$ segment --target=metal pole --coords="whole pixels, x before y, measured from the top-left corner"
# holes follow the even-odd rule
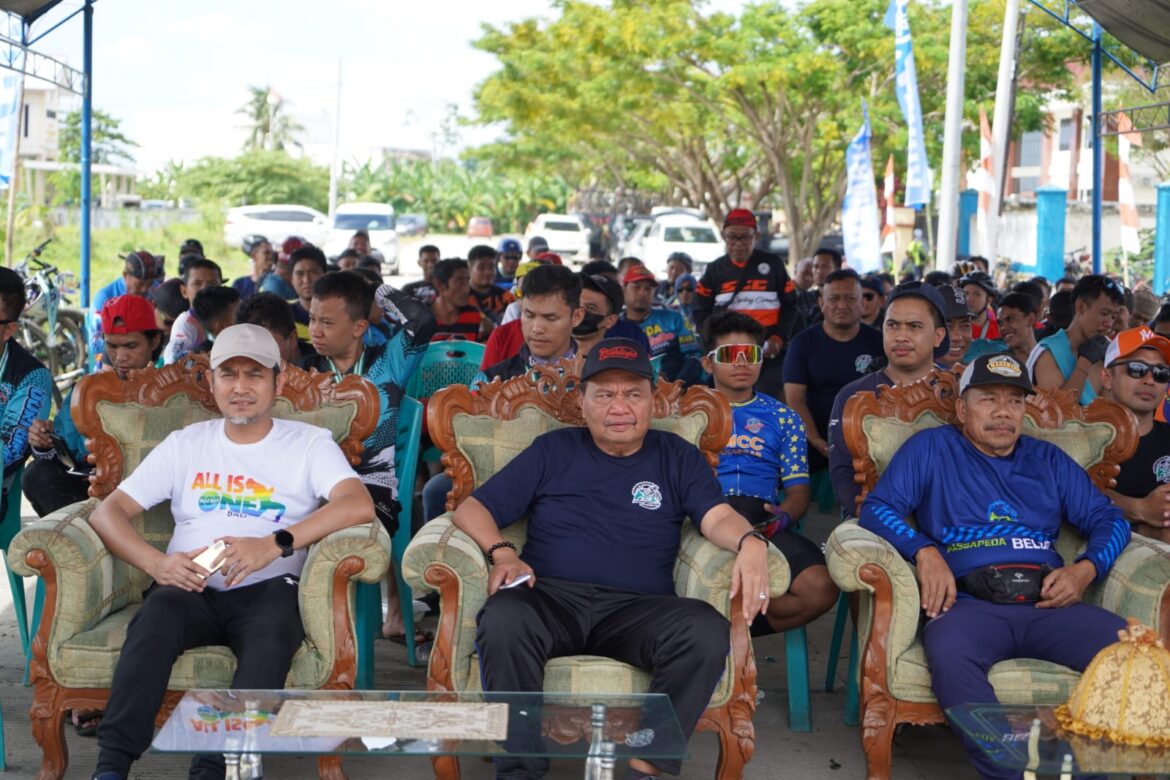
[[[342,76],[342,61],[339,57],[338,66],[338,74],[332,156],[328,202],[328,214],[331,220],[334,215],[337,202],[339,145],[341,128],[340,114],[341,110]]]
[[[1091,61],[1092,79],[1092,96],[1093,170],[1092,217],[1092,268],[1094,274],[1101,274],[1103,265],[1101,228],[1102,214],[1104,167],[1104,148],[1101,134],[1102,90],[1102,32],[1100,26],[1094,22],[1093,29],[1093,45]]]
[[[13,145],[13,158],[12,171],[9,182],[6,225],[5,252],[5,266],[12,268],[15,225],[16,201],[19,178],[21,138],[22,131],[27,132],[24,111],[25,92],[24,87],[25,77],[23,73],[23,69],[26,63],[22,61],[22,70],[18,92],[19,97],[17,103],[17,130]],[[27,57],[27,50],[21,53],[23,57]]]
[[[92,140],[91,135],[92,113],[92,97],[93,13],[92,0],[86,0],[83,15],[83,67],[84,79],[82,103],[81,132],[81,212],[80,219],[81,258],[80,269],[81,303],[82,308],[88,308],[90,304],[91,218],[91,190],[92,184],[91,165]]]
[[[958,184],[960,173],[961,131],[965,74],[966,36],[968,12],[967,0],[955,0],[952,7],[952,21],[949,56],[941,190],[939,198],[939,227],[934,267],[945,270],[952,265],[956,256],[958,195]]]
[[[989,260],[994,264],[996,260],[998,223],[1007,163],[1006,156],[1011,120],[1011,108],[1016,59],[1017,31],[1019,15],[1019,0],[1007,0],[1005,10],[992,128],[993,144],[992,159],[994,188],[987,218],[988,243],[991,248]]]

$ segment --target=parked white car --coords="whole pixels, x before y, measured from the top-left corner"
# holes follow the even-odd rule
[[[546,239],[549,245],[549,251],[560,255],[563,261],[588,262],[590,231],[577,216],[558,214],[540,214],[529,225],[524,235],[524,243],[534,236],[541,236]]]
[[[649,270],[660,276],[665,276],[668,257],[675,252],[683,252],[691,256],[694,262],[694,274],[701,274],[706,265],[725,254],[725,246],[716,225],[710,221],[683,214],[674,214],[655,218],[641,242],[639,255]]]
[[[395,275],[398,271],[398,239],[395,212],[391,205],[369,202],[357,202],[337,205],[330,230],[323,250],[329,258],[335,257],[347,248],[354,233],[359,230],[367,230],[374,256],[380,255],[383,262],[383,273]]]
[[[265,204],[230,208],[227,212],[224,228],[224,242],[230,246],[242,248],[243,237],[253,234],[264,235],[275,247],[291,236],[298,236],[319,247],[323,245],[329,233],[328,217],[320,212],[308,207],[290,204]]]

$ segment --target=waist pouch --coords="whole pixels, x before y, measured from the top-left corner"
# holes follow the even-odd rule
[[[1053,569],[1046,564],[1012,564],[984,566],[969,573],[958,580],[956,584],[958,590],[985,601],[998,604],[1029,604],[1041,600],[1041,591],[1044,579]]]

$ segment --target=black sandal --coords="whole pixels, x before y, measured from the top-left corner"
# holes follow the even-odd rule
[[[104,713],[102,710],[89,710],[91,711],[76,712],[71,715],[71,719],[75,730],[78,735],[84,737],[95,737]]]

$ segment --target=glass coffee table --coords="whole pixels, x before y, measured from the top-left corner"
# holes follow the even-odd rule
[[[258,777],[262,775],[261,754],[319,755],[322,777],[343,777],[339,760],[345,756],[485,757],[586,758],[585,776],[589,780],[611,780],[616,762],[633,756],[648,761],[688,758],[687,746],[669,698],[663,694],[600,695],[541,693],[446,693],[423,691],[279,691],[221,690],[188,690],[156,736],[150,749],[163,753],[223,753],[228,762],[227,779]]]
[[[947,709],[947,715],[961,731],[976,742],[987,756],[999,766],[1024,771],[1027,779],[1039,774],[1068,778],[1075,774],[1170,776],[1170,749],[1145,748],[1117,745],[1064,732],[1055,719],[1052,707],[1026,705],[970,704]]]

